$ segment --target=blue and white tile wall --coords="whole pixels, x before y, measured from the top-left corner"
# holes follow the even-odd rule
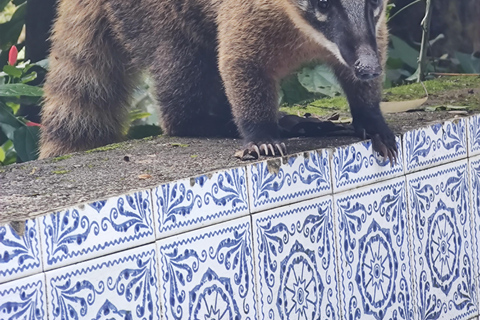
[[[371,141],[326,150],[312,151],[167,183],[150,189],[87,204],[81,204],[28,222],[25,236],[18,236],[9,226],[0,226],[0,319],[251,319],[414,319],[478,319],[480,310],[480,115],[465,119],[458,119],[408,132],[397,138],[399,162],[392,164],[372,152]]]

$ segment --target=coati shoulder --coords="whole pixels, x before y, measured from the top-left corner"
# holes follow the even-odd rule
[[[239,133],[244,140],[245,153],[272,155],[285,154],[285,146],[280,140],[278,126],[278,82],[301,65],[311,61],[323,61],[332,67],[347,96],[357,132],[362,136],[368,135],[374,139],[377,151],[389,158],[395,157],[397,152],[394,136],[380,113],[381,76],[386,51],[385,0],[252,0],[248,1],[228,0],[94,0],[86,1],[60,0],[57,19],[53,31],[49,73],[45,85],[46,96],[43,111],[43,127],[41,139],[41,158],[101,146],[121,139],[130,97],[138,70],[147,70],[154,80],[162,127],[166,134],[178,136],[213,136]]]

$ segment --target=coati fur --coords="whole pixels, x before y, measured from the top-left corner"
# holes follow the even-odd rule
[[[45,101],[43,112],[40,157],[44,158],[105,145],[122,139],[130,96],[139,72],[146,69],[154,78],[156,98],[160,108],[161,126],[166,134],[176,136],[211,136],[231,133],[235,125],[245,142],[245,150],[253,153],[270,155],[284,153],[283,144],[279,143],[278,116],[278,82],[306,62],[321,61],[332,67],[349,101],[354,126],[359,135],[372,137],[375,149],[388,158],[395,157],[397,152],[394,135],[385,122],[379,108],[382,85],[382,68],[385,62],[388,37],[385,19],[386,0],[86,0],[60,0],[57,19],[53,29],[50,68],[45,85]]]

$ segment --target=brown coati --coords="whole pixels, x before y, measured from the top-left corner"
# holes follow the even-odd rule
[[[45,86],[46,97],[43,112],[43,127],[41,139],[41,158],[97,147],[122,139],[130,94],[139,70],[148,70],[153,77],[164,133],[175,136],[209,136],[225,134],[232,131],[233,121],[245,142],[245,149],[254,154],[284,154],[284,144],[280,143],[277,123],[278,109],[278,82],[306,62],[323,61],[332,67],[344,90],[349,102],[356,130],[359,135],[372,137],[375,149],[390,159],[396,156],[397,149],[394,135],[385,122],[379,108],[382,85],[381,75],[386,53],[387,33],[385,18],[386,0],[86,0],[60,0],[58,17],[53,30],[50,69]]]

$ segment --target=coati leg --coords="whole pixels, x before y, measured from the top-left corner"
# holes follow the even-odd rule
[[[268,73],[263,70],[250,61],[241,61],[238,55],[230,55],[226,53],[221,54],[220,67],[220,71],[224,84],[227,96],[232,106],[233,115],[238,129],[245,142],[244,155],[249,154],[257,157],[260,155],[273,155],[278,154],[283,156],[286,152],[285,144],[279,141],[278,114],[278,104],[277,85],[276,81],[268,76]]]
[[[396,161],[398,153],[395,136],[385,121],[380,109],[382,86],[382,77],[367,81],[358,80],[353,73],[351,69],[338,65],[334,68],[338,79],[347,97],[352,115],[354,128],[357,134],[363,139],[368,135],[372,140],[374,150],[380,153],[380,155],[389,159],[392,164]]]
[[[76,151],[86,150],[121,140],[125,125],[130,94],[135,80],[133,69],[128,56],[123,49],[117,45],[108,27],[108,23],[102,15],[101,1],[94,0],[90,1],[60,1],[59,16],[54,28],[50,60],[50,68],[45,85],[46,100],[42,112],[42,123],[40,159]]]
[[[150,71],[154,78],[157,99],[160,109],[161,126],[165,133],[172,136],[238,136],[232,117],[229,104],[224,92],[223,86],[217,69],[215,51],[199,47],[195,44],[185,40],[179,39],[180,35],[175,35],[175,41],[165,43],[156,51]]]

